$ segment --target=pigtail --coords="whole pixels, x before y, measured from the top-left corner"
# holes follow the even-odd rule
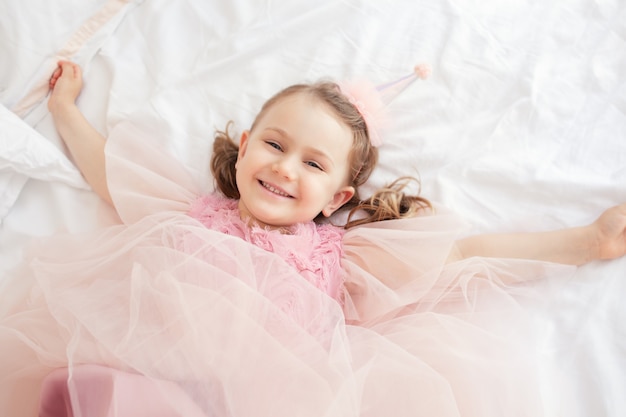
[[[239,199],[240,195],[236,183],[236,170],[235,166],[237,161],[239,147],[229,134],[229,130],[233,123],[232,121],[229,121],[224,131],[216,131],[213,147],[213,151],[211,159],[211,171],[215,180],[215,184],[218,190],[228,198]]]
[[[346,229],[368,223],[380,221],[413,217],[418,215],[420,211],[433,208],[430,202],[426,199],[417,195],[410,195],[405,193],[404,190],[412,181],[418,181],[412,177],[401,177],[396,180],[387,186],[378,190],[369,198],[354,205],[349,212],[347,222],[345,226]],[[356,215],[360,216],[353,220]]]

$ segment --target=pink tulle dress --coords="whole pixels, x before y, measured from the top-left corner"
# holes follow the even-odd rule
[[[533,282],[540,278],[571,274],[571,268],[539,262],[474,258],[450,263],[450,250],[464,226],[456,217],[443,211],[407,220],[374,223],[345,231],[330,225],[302,224],[284,233],[245,226],[239,218],[236,202],[214,195],[202,196],[192,175],[165,151],[150,145],[137,128],[121,125],[111,133],[106,151],[109,187],[123,224],[84,235],[58,236],[34,244],[23,264],[3,290],[0,311],[0,416],[203,416],[207,417],[438,416],[542,416],[542,408],[531,322],[519,300],[536,297]]]

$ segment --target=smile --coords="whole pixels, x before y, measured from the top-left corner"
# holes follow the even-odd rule
[[[259,180],[259,183],[266,189],[274,194],[284,197],[290,198],[294,198],[292,196],[281,190],[263,181]]]

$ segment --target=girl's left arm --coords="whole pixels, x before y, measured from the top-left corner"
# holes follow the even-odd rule
[[[596,221],[589,225],[546,232],[478,235],[459,240],[456,244],[456,252],[451,256],[451,260],[468,258],[474,256],[529,259],[576,265],[581,265],[594,260],[611,259],[617,258],[626,254],[626,203],[606,210]]]

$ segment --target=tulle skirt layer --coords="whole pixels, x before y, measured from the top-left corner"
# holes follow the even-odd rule
[[[351,230],[345,237],[347,282],[342,305],[312,286],[277,256],[233,237],[210,231],[189,217],[175,212],[149,216],[133,225],[115,227],[90,236],[56,238],[33,249],[34,254],[8,287],[0,326],[1,364],[0,403],[1,415],[26,416],[43,415],[110,416],[166,415],[171,416],[462,416],[541,415],[532,332],[528,317],[518,300],[534,297],[533,283],[537,278],[566,274],[571,270],[541,263],[476,259],[444,264],[455,227],[442,228],[442,216],[419,218],[408,225],[391,223]]]
[[[122,122],[110,134],[107,145],[107,179],[118,212],[124,224],[86,235],[57,237],[35,244],[25,261],[2,291],[0,310],[0,416],[190,416],[221,417],[368,416],[489,417],[542,415],[532,323],[523,303],[547,297],[539,283],[546,278],[568,276],[572,269],[544,263],[509,260],[471,259],[450,263],[453,243],[465,226],[446,212],[406,220],[375,223],[348,230],[343,238],[345,286],[341,303],[317,289],[277,256],[235,237],[211,231],[185,213],[199,193],[193,176],[159,148],[150,145],[149,133]]]

